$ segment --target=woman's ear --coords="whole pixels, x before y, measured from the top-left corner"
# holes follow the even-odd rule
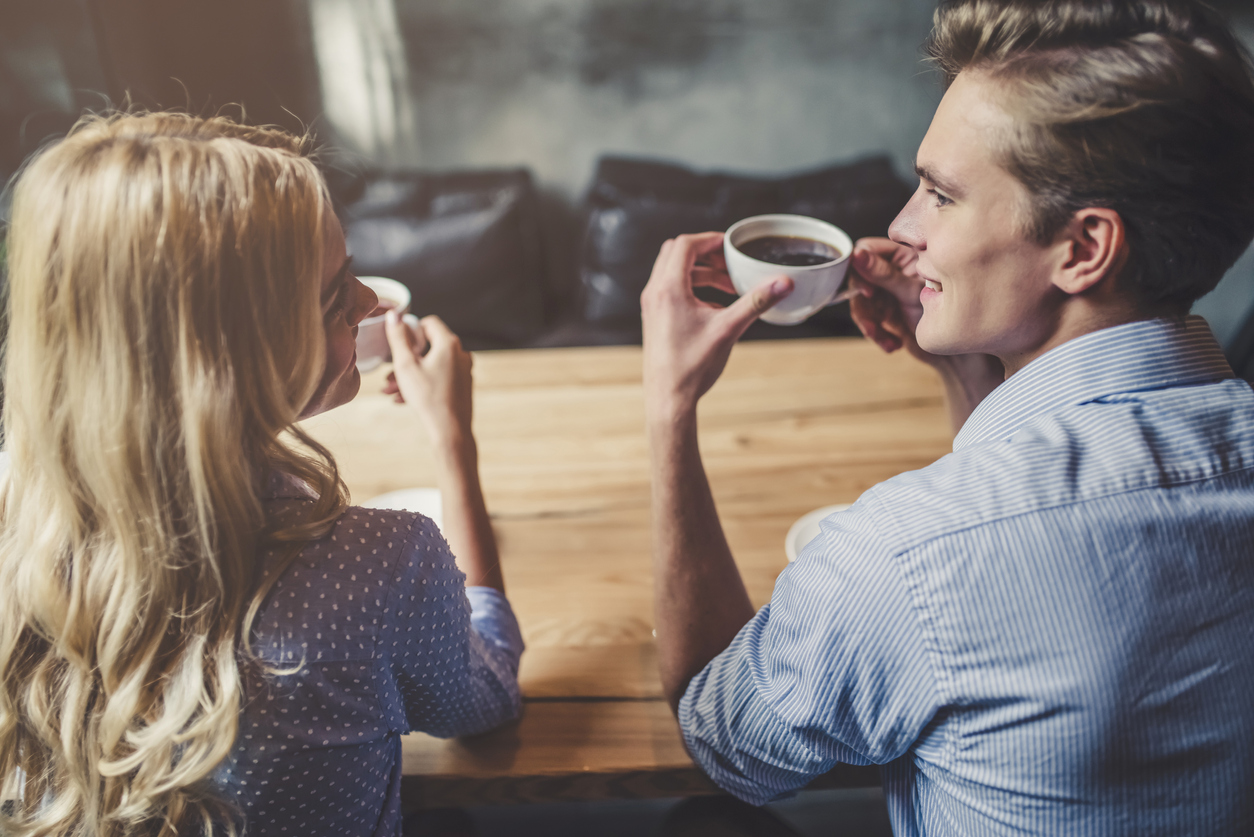
[[[1059,234],[1062,244],[1066,245],[1064,260],[1055,273],[1053,284],[1065,293],[1073,295],[1083,293],[1098,285],[1104,278],[1116,276],[1127,259],[1124,223],[1117,211],[1108,208],[1090,207],[1077,211]]]

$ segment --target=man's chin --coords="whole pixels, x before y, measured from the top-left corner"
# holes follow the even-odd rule
[[[963,340],[960,335],[937,334],[925,329],[916,330],[916,342],[923,351],[933,355],[942,356],[954,356],[975,353],[981,351],[973,345],[970,340]]]
[[[955,354],[951,347],[954,341],[942,333],[938,333],[940,330],[927,327],[922,318],[916,328],[915,339],[920,349],[930,354],[939,355]]]

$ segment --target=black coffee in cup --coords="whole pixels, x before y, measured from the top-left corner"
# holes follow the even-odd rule
[[[736,248],[751,258],[768,263],[789,266],[814,266],[837,260],[843,255],[836,247],[821,241],[801,236],[766,235],[737,244]]]

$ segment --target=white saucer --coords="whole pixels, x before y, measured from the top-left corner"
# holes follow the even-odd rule
[[[800,553],[820,532],[820,523],[823,519],[836,512],[849,508],[849,504],[837,504],[816,509],[804,515],[792,524],[785,538],[785,551],[789,562],[793,562]]]
[[[420,513],[432,519],[438,527],[442,528],[442,498],[439,488],[418,487],[392,491],[369,499],[359,504],[365,507],[372,508],[410,511]]]

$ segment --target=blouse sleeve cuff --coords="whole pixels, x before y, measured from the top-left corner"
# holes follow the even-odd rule
[[[465,591],[471,607],[471,624],[473,629],[491,644],[509,653],[513,660],[515,668],[525,647],[516,618],[508,601],[502,593],[494,588],[478,586],[466,586]]]

